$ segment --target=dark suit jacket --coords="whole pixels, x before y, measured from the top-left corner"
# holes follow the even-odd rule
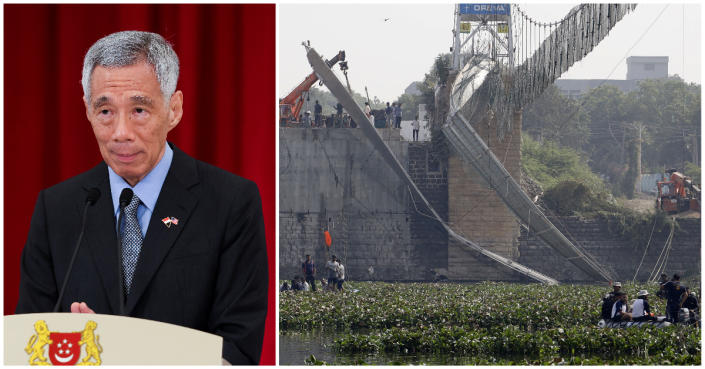
[[[267,306],[268,276],[264,228],[259,191],[254,183],[192,158],[172,145],[174,156],[151,217],[126,305],[126,315],[185,326],[220,335],[224,338],[223,357],[233,364],[256,364],[260,357]],[[19,300],[16,313],[52,312],[80,231],[82,212],[88,190],[94,187],[100,189],[101,197],[88,210],[84,237],[64,295],[60,305],[60,311],[70,311],[70,303],[85,301],[96,313],[119,314],[117,238],[114,213],[106,163],[101,163],[93,169],[40,192],[31,222],[31,227],[22,256]],[[178,225],[167,226],[160,220],[165,217],[178,218]]]

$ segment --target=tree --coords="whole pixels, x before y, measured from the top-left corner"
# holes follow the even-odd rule
[[[645,80],[640,82],[639,89],[629,94],[630,114],[633,118],[644,122],[649,139],[643,149],[643,158],[646,166],[655,171],[668,167],[682,168],[685,161],[691,161],[698,156],[693,152],[699,150],[701,133],[700,120],[700,86],[695,84],[688,84],[678,78],[670,78],[655,80]]]
[[[628,169],[624,175],[621,180],[621,185],[620,189],[622,194],[631,200],[634,196],[635,186],[638,175],[637,170],[637,149],[635,140],[629,140],[627,148],[628,156]]]
[[[433,63],[421,82],[417,82],[417,87],[422,94],[418,96],[406,94],[402,94],[396,101],[402,103],[402,113],[405,119],[413,119],[418,112],[418,104],[425,104],[428,116],[431,121],[435,110],[435,91],[437,87],[446,83],[449,73],[451,58],[451,54],[440,54],[435,58]],[[423,117],[418,118],[423,120]]]
[[[548,141],[541,143],[533,139],[528,135],[524,133],[522,137],[521,153],[522,157],[522,168],[529,176],[547,190],[564,181],[573,181],[582,183],[594,193],[599,194],[605,192],[606,186],[602,179],[592,171],[586,163],[585,157],[579,151],[569,147],[564,147],[554,142]]]
[[[523,130],[540,142],[549,141],[558,143],[562,145],[581,149],[589,140],[589,118],[579,102],[561,94],[557,87],[552,85],[523,112]]]
[[[395,101],[402,104],[402,115],[405,120],[410,120],[414,118],[418,113],[418,106],[420,102],[420,96],[418,96],[407,94],[403,94]],[[421,116],[420,119],[424,119]]]

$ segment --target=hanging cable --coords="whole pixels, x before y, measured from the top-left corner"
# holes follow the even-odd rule
[[[648,250],[652,237],[658,217],[654,216],[654,221],[650,235],[643,254],[640,262],[637,268],[631,283],[635,283],[636,278],[641,267]]]

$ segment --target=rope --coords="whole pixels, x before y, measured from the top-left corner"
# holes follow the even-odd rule
[[[553,219],[557,220],[558,222],[564,230],[563,234],[567,235],[567,237],[583,255],[578,257],[568,258],[568,260],[581,258],[595,269],[598,270],[609,280],[613,278],[610,272],[604,268],[599,264],[581,244],[576,237],[573,236],[566,224],[562,221],[560,217],[553,212],[550,208],[546,208],[547,211]]]
[[[675,226],[675,224],[673,224],[671,234],[670,234],[668,242],[669,242],[669,246],[666,253],[662,269],[658,274],[660,274],[664,271],[667,270],[667,265],[671,250],[672,250],[672,242]],[[656,275],[653,277],[656,278]],[[674,217],[674,221],[675,223],[675,219]]]
[[[468,240],[466,235],[464,235],[462,231],[459,231],[460,234],[456,233],[446,222],[439,218],[429,216],[419,211],[417,207],[410,188],[407,187],[411,196],[412,202],[417,213],[421,215],[435,220],[439,223],[443,225],[448,235],[452,237],[462,245],[469,249],[479,253],[484,256],[489,258],[511,269],[545,284],[553,284],[558,282],[555,280],[512,260],[500,255],[496,254],[477,245]]]
[[[671,225],[671,230],[669,236],[667,240],[668,247],[666,248],[666,252],[660,269],[657,274],[656,272],[653,277],[654,281],[655,281],[658,275],[665,271],[670,253],[672,249],[672,243],[675,227],[675,218],[673,218],[673,222]]]
[[[657,220],[657,216],[654,216],[654,221],[650,235],[642,257],[639,265],[634,275],[632,282],[633,284],[635,281],[637,276],[641,266],[642,266],[643,262],[648,250],[650,244]]]
[[[658,275],[661,273],[665,266],[666,258],[662,259],[666,254],[667,249],[670,249],[675,228],[675,216],[672,220],[670,233],[663,248],[649,277],[648,282],[655,282]]]

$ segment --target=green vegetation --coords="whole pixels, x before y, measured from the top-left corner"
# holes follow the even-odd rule
[[[607,189],[601,178],[592,172],[585,159],[574,150],[567,147],[562,147],[555,143],[548,141],[542,143],[533,139],[528,134],[522,134],[522,145],[521,149],[522,159],[522,167],[527,174],[545,189],[549,189],[564,181],[573,181],[582,183],[591,191],[596,194],[605,193]]]
[[[525,358],[527,365],[536,362],[567,362],[573,364],[581,364],[585,360],[598,364],[609,364],[613,362],[628,364],[699,364],[699,330],[682,326],[675,326],[663,329],[648,327],[633,329],[605,329],[593,327],[584,327],[556,328],[534,332],[527,332],[515,326],[503,326],[490,329],[468,330],[462,327],[444,326],[425,329],[390,328],[373,335],[355,334],[348,334],[336,340],[333,345],[337,351],[347,353],[357,353],[361,352],[374,353],[382,351],[389,353],[432,353],[488,357],[495,358],[510,357]]]
[[[643,214],[619,206],[612,200],[610,191],[601,178],[594,174],[586,163],[586,159],[580,156],[575,150],[547,141],[541,144],[526,134],[522,134],[522,169],[545,189],[542,200],[546,207],[556,215],[567,216],[579,216],[589,218],[599,217],[607,221],[610,232],[628,240],[635,249],[643,249],[651,236],[652,229],[655,234],[669,230],[673,221],[662,212],[656,212]],[[625,186],[633,189],[634,181],[624,176]],[[691,171],[697,174],[699,179],[699,170],[695,171],[696,166],[691,166]],[[676,222],[676,230],[679,229]]]
[[[523,131],[543,145],[549,144],[573,150],[592,171],[605,177],[609,190],[616,196],[632,197],[639,163],[643,173],[659,173],[668,168],[677,168],[688,176],[699,177],[700,169],[697,165],[682,165],[694,161],[701,143],[700,85],[686,83],[678,77],[665,79],[640,81],[638,89],[630,93],[624,93],[614,86],[603,85],[590,91],[578,99],[572,99],[564,96],[554,87],[550,87],[531,105],[524,110]],[[584,182],[591,190],[596,191],[591,182]],[[637,162],[639,148],[641,151],[641,163]],[[534,178],[541,182],[542,178]]]
[[[698,166],[692,163],[687,161],[685,164],[685,170],[688,175],[692,177],[693,181],[693,183],[698,185],[699,187],[702,182],[701,181],[701,168]]]
[[[402,102],[402,113],[405,120],[413,119],[417,113],[419,104],[425,104],[429,119],[432,119],[435,112],[435,90],[437,86],[446,84],[448,79],[451,60],[451,54],[439,54],[436,58],[428,73],[425,74],[423,80],[416,83],[421,95],[410,95],[405,93],[398,97],[397,102]],[[418,118],[423,119],[423,117]]]
[[[555,85],[551,85],[523,112],[523,131],[539,142],[549,142],[563,146],[577,148],[587,143],[589,136],[589,117],[577,100],[564,96]]]
[[[602,212],[619,212],[623,210],[607,201],[605,194],[596,195],[582,182],[567,180],[557,184],[544,192],[543,200],[547,207],[552,210],[555,214],[562,215],[575,215],[590,216]]]
[[[629,241],[635,250],[642,250],[647,244],[652,234],[652,229],[655,235],[669,230],[672,223],[674,223],[675,230],[677,233],[680,229],[676,220],[669,218],[665,212],[658,212],[647,214],[642,214],[626,209],[620,209],[619,211],[613,212],[601,212],[596,215],[607,220],[608,224],[608,229],[611,234],[615,234]]]
[[[584,285],[574,286],[568,285],[548,286],[535,284],[525,285],[501,283],[458,284],[351,282],[344,293],[315,293],[287,292],[280,294],[280,331],[308,331],[315,328],[340,332],[332,347],[342,355],[362,353],[375,354],[398,354],[447,355],[455,357],[452,363],[531,364],[567,363],[572,364],[700,364],[700,332],[699,328],[675,326],[667,329],[601,329],[596,327],[602,296],[609,289],[604,286]],[[656,284],[638,285],[625,284],[623,288],[632,298],[639,289],[656,290]],[[664,301],[654,298],[650,301],[657,314],[664,312]]]

